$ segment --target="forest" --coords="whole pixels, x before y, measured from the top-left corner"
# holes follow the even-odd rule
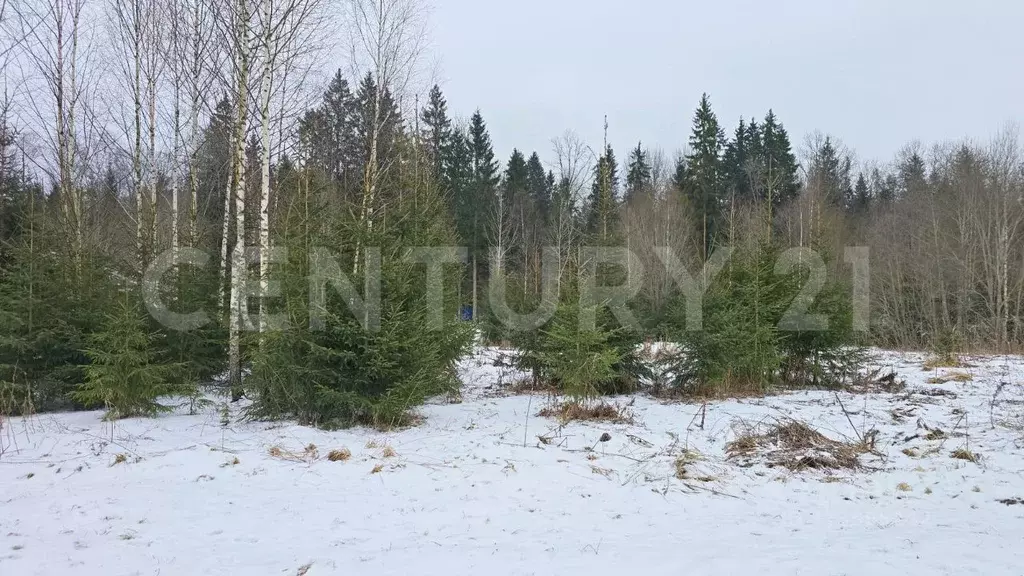
[[[317,426],[400,425],[428,397],[458,393],[455,365],[479,340],[515,348],[515,363],[541,384],[583,400],[646,388],[678,394],[842,385],[857,373],[864,347],[925,350],[945,359],[964,352],[1015,353],[1024,346],[1024,153],[1015,126],[995,127],[989,141],[909,142],[889,161],[863,161],[834,134],[790,135],[769,102],[738,120],[716,116],[711,94],[696,94],[668,114],[692,116],[692,131],[678,136],[678,154],[643,145],[613,151],[614,117],[595,118],[607,134],[603,142],[586,142],[564,126],[552,126],[551,148],[496,157],[484,110],[450,110],[440,83],[424,82],[425,7],[414,0],[77,0],[0,0],[0,62],[5,91],[0,110],[0,414],[104,407],[112,418],[154,414],[170,409],[167,398],[206,403],[212,388],[232,400],[247,399],[253,419],[293,418]],[[341,36],[348,62],[324,74],[319,68],[335,50]],[[156,312],[155,301],[192,320],[185,328]],[[653,343],[668,344],[657,367],[645,355]]]

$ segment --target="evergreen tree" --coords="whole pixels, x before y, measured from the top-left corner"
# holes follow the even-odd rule
[[[617,216],[617,193],[619,182],[616,160],[612,149],[609,144],[594,169],[594,174],[590,199],[588,209],[588,232],[594,237],[605,243],[609,241],[614,233]]]
[[[709,96],[705,93],[702,97],[694,117],[692,133],[689,140],[690,154],[686,156],[686,175],[683,190],[697,214],[701,235],[703,239],[702,256],[705,260],[711,252],[717,240],[720,230],[723,173],[721,156],[724,145],[724,134],[714,113],[711,108]]]
[[[825,200],[834,206],[847,207],[852,203],[852,190],[850,186],[850,179],[851,161],[849,157],[840,153],[829,136],[825,138],[819,147],[814,151],[809,172],[809,180],[820,192]]]
[[[135,298],[126,293],[119,301],[114,311],[108,315],[99,331],[89,336],[85,352],[91,362],[85,366],[86,381],[74,392],[74,398],[86,406],[104,406],[108,411],[106,418],[113,419],[136,416],[148,416],[171,409],[158,403],[158,398],[178,391],[169,383],[170,372],[175,366],[156,362],[156,334],[147,333],[145,319]]]
[[[371,141],[376,131],[377,141],[377,154],[378,172],[380,179],[377,186],[390,190],[395,190],[396,171],[389,170],[397,159],[396,153],[404,135],[403,118],[389,88],[385,86],[381,93],[380,101],[376,115],[374,109],[378,91],[375,79],[369,72],[361,82],[355,96],[355,136],[359,146],[356,155],[357,164],[360,168],[360,186],[364,175],[362,171],[369,161]]]
[[[502,187],[505,197],[506,205],[510,206],[526,197],[529,183],[527,178],[529,177],[526,160],[523,154],[518,149],[514,149],[512,154],[507,164],[503,178]]]
[[[428,101],[421,113],[421,119],[423,123],[423,137],[428,158],[434,170],[434,177],[440,179],[444,169],[446,151],[452,146],[452,130],[451,121],[448,116],[447,103],[439,87],[435,84],[429,92]]]
[[[898,186],[895,175],[887,174],[883,175],[878,168],[874,168],[871,173],[871,187],[873,197],[883,204],[889,204],[895,200]]]
[[[751,135],[748,131],[748,126],[742,117],[733,137],[726,145],[722,160],[726,193],[739,200],[744,201],[753,199],[750,184],[750,178],[748,173],[750,157],[748,139]]]
[[[468,138],[468,143],[471,173],[469,185],[463,198],[456,198],[460,236],[468,245],[471,264],[471,288],[474,320],[479,316],[479,308],[480,262],[486,260],[487,241],[485,231],[496,194],[499,180],[499,166],[496,160],[488,131],[481,113],[478,109],[471,117]]]
[[[636,196],[650,189],[652,177],[652,168],[649,161],[647,152],[642,148],[642,144],[638,142],[637,147],[631,151],[628,162],[626,180],[625,201],[629,201]]]
[[[871,199],[871,192],[866,179],[863,173],[859,173],[853,195],[854,202],[852,208],[854,212],[861,213],[866,213],[870,207]]]
[[[758,131],[759,141],[759,153],[758,160],[759,168],[767,185],[763,195],[770,195],[774,206],[779,206],[795,198],[799,191],[798,163],[792,151],[788,135],[783,125],[777,121],[773,111],[769,110]]]
[[[928,188],[926,173],[926,169],[924,159],[915,151],[899,164],[898,175],[901,193],[905,197],[922,192]]]
[[[527,185],[528,195],[532,200],[543,221],[547,221],[550,211],[552,192],[553,174],[546,174],[540,159],[537,153],[533,152],[527,162]]]

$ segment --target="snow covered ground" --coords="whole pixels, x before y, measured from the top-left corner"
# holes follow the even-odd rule
[[[363,428],[332,433],[289,424],[230,422],[226,427],[216,406],[194,416],[183,414],[104,423],[99,412],[47,415],[3,422],[0,462],[0,575],[53,575],[474,574],[612,574],[1003,575],[1024,575],[1024,500],[1024,455],[1024,359],[971,357],[969,368],[922,370],[922,355],[878,353],[877,362],[892,369],[909,384],[903,392],[860,394],[808,392],[703,405],[663,402],[644,396],[614,398],[633,414],[633,424],[559,423],[536,413],[551,401],[543,395],[510,395],[501,388],[516,376],[493,363],[501,351],[485,349],[463,362],[463,402],[430,404],[420,411],[426,420],[418,427],[385,434]],[[745,431],[788,418],[803,421],[832,439],[852,440],[877,429],[876,453],[860,457],[865,469],[828,472],[770,467],[757,458],[727,458],[726,443]],[[979,455],[977,463],[950,457],[958,449]],[[967,382],[928,383],[959,372]],[[348,448],[348,460],[331,461],[328,452]]]

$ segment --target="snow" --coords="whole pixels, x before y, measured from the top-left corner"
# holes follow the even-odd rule
[[[857,394],[812,391],[702,405],[661,401],[641,395],[612,399],[634,415],[633,424],[559,423],[535,414],[552,400],[544,395],[511,395],[505,387],[519,375],[494,363],[504,352],[482,348],[460,365],[464,385],[462,403],[434,402],[422,408],[423,424],[387,434],[367,429],[328,432],[292,424],[244,422],[234,414],[226,427],[216,405],[195,416],[182,411],[158,418],[102,422],[100,412],[46,415],[6,420],[0,434],[0,575],[404,574],[602,574],[1021,575],[1024,565],[1024,506],[999,503],[1024,496],[1024,358],[1010,357],[969,358],[970,368],[922,370],[923,355],[877,352],[875,363],[895,370],[909,384],[904,392]],[[864,470],[794,471],[726,457],[725,445],[746,425],[763,425],[780,417],[803,421],[832,439],[848,440],[878,429],[876,454],[863,457]],[[930,384],[929,379],[955,372],[969,372],[971,381]],[[960,447],[981,455],[978,464],[949,457]],[[349,448],[350,460],[329,461],[329,450]],[[686,479],[676,478],[675,459],[687,456]],[[943,439],[927,440],[925,430],[943,429]]]

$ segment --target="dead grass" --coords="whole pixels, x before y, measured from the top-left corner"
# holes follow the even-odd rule
[[[861,467],[859,460],[860,456],[871,451],[871,446],[863,442],[844,442],[830,439],[801,421],[787,419],[777,421],[766,427],[747,427],[737,438],[725,445],[728,459],[743,458],[750,460],[761,458],[771,467],[781,466],[792,471],[799,471],[807,469],[825,470],[842,469],[857,469]]]
[[[627,423],[632,422],[632,414],[624,407],[602,401],[597,403],[589,404],[571,401],[546,406],[538,412],[538,416],[544,417],[555,418],[562,424],[575,421],[585,421],[619,423]]]
[[[964,383],[973,380],[973,376],[966,372],[958,371],[954,371],[945,374],[929,378],[927,382],[930,384],[944,384],[950,382]]]
[[[559,391],[558,387],[551,384],[549,382],[545,382],[531,378],[523,378],[512,383],[509,388],[510,392],[515,395],[538,394],[557,394]]]
[[[974,463],[978,463],[980,459],[979,455],[967,449],[962,448],[956,450],[951,453],[951,458],[968,461]]]
[[[115,456],[114,460],[110,466],[112,467],[127,462],[127,457],[124,453],[120,453]]]
[[[345,461],[350,459],[352,455],[350,450],[344,447],[343,448],[331,450],[328,454],[327,459],[332,462]]]
[[[396,452],[390,445],[386,445],[382,451],[381,456],[384,458],[392,458],[398,455]]]
[[[922,366],[924,370],[934,370],[938,368],[961,368],[965,366],[964,363],[958,355],[952,354],[947,355],[934,356],[926,360]]]
[[[892,371],[882,374],[883,370],[881,367],[870,372],[856,376],[844,389],[851,393],[869,394],[870,393],[894,393],[903,391],[906,387],[906,381],[898,379],[896,373]]]
[[[689,449],[684,449],[682,453],[678,456],[676,458],[674,462],[675,476],[678,479],[683,480],[690,479],[689,473],[687,467],[696,462],[700,461],[704,457],[701,453],[695,450]]]
[[[907,483],[906,482],[902,482],[897,485],[897,490],[904,492],[908,492],[912,491],[912,487]]]
[[[295,462],[311,462],[319,458],[318,448],[312,443],[305,447],[302,451],[293,451],[285,449],[277,445],[273,446],[268,450],[268,454],[272,457]]]

